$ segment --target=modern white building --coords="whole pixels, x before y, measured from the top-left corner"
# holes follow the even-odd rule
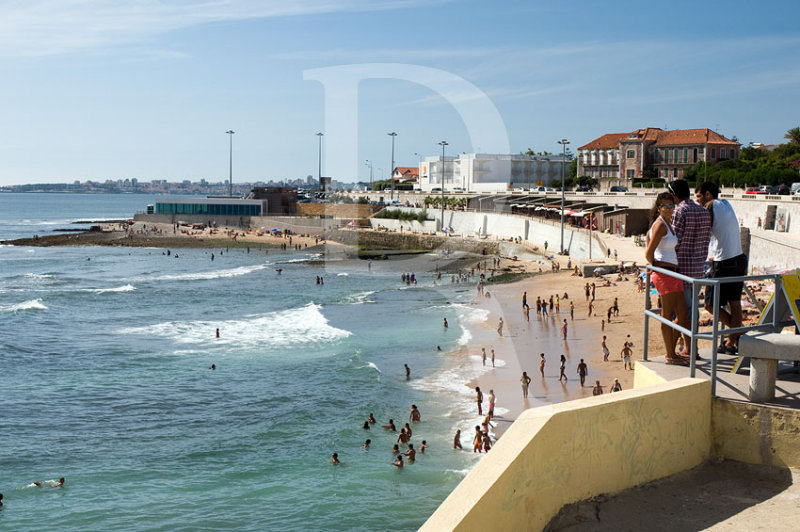
[[[564,176],[568,174],[570,161],[561,155],[531,156],[520,154],[482,154],[473,153],[445,157],[443,165],[442,157],[433,156],[427,157],[419,164],[419,181],[421,190],[427,192],[443,190],[453,192],[497,192],[515,189],[529,189],[539,186],[548,186],[555,180],[560,180],[563,168]]]

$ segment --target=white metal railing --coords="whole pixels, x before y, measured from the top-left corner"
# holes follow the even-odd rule
[[[699,294],[702,286],[712,287],[714,291],[714,302],[720,301],[720,285],[735,282],[743,282],[772,279],[774,283],[774,299],[780,293],[782,280],[781,274],[758,275],[718,278],[713,279],[707,278],[696,279],[668,270],[650,265],[646,265],[645,316],[643,342],[643,359],[647,361],[649,332],[649,319],[653,319],[674,329],[690,338],[690,376],[695,378],[696,370],[697,340],[711,340],[712,344],[711,369],[712,397],[716,396],[717,370],[717,347],[720,334],[719,307],[715,302],[712,314],[712,330],[708,332],[699,332]],[[650,309],[650,277],[653,272],[674,277],[692,285],[691,316],[690,329],[686,329],[669,319],[662,316],[660,308]],[[726,334],[741,333],[759,330],[776,330],[786,326],[795,325],[793,321],[779,321],[777,307],[774,303],[771,322],[725,329]]]

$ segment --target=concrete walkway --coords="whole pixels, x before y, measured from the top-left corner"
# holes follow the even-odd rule
[[[717,463],[707,463],[689,471],[633,488],[612,496],[600,496],[564,507],[545,529],[551,531],[671,531],[723,530],[728,531],[751,531],[758,530],[781,531],[797,530],[800,513],[800,471],[790,469],[751,465],[732,461]]]

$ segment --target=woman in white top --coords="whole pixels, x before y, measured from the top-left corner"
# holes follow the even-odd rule
[[[673,196],[667,191],[658,195],[654,206],[651,212],[652,225],[647,235],[647,246],[645,252],[645,256],[648,262],[654,266],[677,272],[677,256],[676,252],[677,238],[671,229],[670,223],[673,211],[675,207]],[[654,272],[651,276],[654,285],[661,298],[662,306],[661,315],[669,319],[677,315],[676,321],[679,325],[688,328],[688,314],[683,292],[683,281],[671,276]],[[677,355],[675,349],[679,333],[667,325],[662,323],[661,328],[662,335],[666,350],[665,360],[667,364],[680,365],[688,365],[688,360]]]

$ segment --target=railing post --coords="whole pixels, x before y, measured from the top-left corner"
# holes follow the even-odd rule
[[[719,323],[720,281],[715,281],[714,286],[713,313],[712,323],[713,323],[712,343],[711,392],[712,398],[716,396],[716,389],[717,377],[716,373],[717,365],[717,351],[719,328],[718,330]]]
[[[648,361],[649,326],[649,317],[647,313],[650,309],[650,276],[651,272],[649,268],[646,268],[645,298],[645,314],[643,340],[643,361]]]

